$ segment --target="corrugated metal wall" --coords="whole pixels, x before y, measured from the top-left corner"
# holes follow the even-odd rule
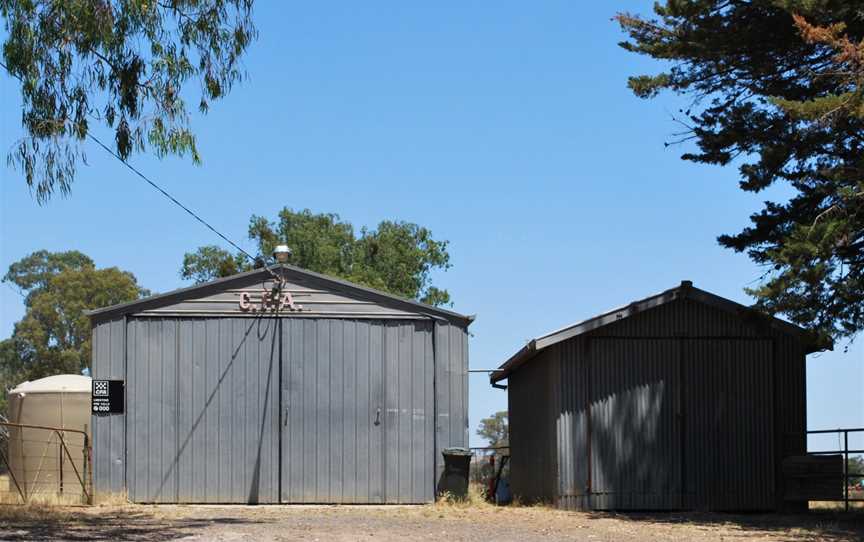
[[[114,493],[121,493],[125,491],[126,415],[115,415],[108,417],[93,417],[92,431],[93,441],[94,486],[96,491],[103,495]],[[126,369],[126,322],[124,318],[105,321],[92,329],[92,372],[94,378],[111,379],[125,379]]]
[[[558,408],[556,390],[559,381],[557,352],[554,347],[539,354],[537,358],[513,374],[508,382],[509,420],[511,455],[511,491],[525,502],[555,502],[557,495],[558,463],[557,448],[550,445],[556,440],[556,415]]]
[[[682,508],[744,510],[780,509],[784,507],[780,463],[784,456],[805,453],[806,401],[804,386],[804,352],[797,338],[691,300],[681,300],[651,310],[550,347],[510,376],[511,441],[514,494],[523,490],[536,491],[528,484],[540,471],[528,461],[550,449],[557,450],[556,499],[559,506],[574,509],[671,509]],[[517,425],[545,426],[547,415],[539,396],[548,404],[560,404],[560,410],[547,414],[555,423],[555,435],[519,431]],[[536,377],[544,371],[557,371],[562,376],[556,381]]]
[[[435,367],[435,449],[434,458],[436,467],[435,481],[440,481],[444,469],[442,451],[446,447],[467,447],[469,443],[468,436],[468,332],[465,328],[442,321],[436,321],[434,333]]]
[[[127,414],[94,418],[95,478],[98,492],[127,490],[135,502],[427,502],[434,499],[436,483],[443,469],[440,450],[447,446],[467,446],[467,331],[462,327],[429,320],[371,320],[292,318],[140,318],[123,319],[95,325],[93,378],[114,378],[127,380]]]
[[[283,501],[299,503],[338,503],[425,502],[434,499],[434,420],[432,322],[389,322],[297,319],[284,321],[283,332],[283,407],[288,418],[284,424],[283,441]]]
[[[590,456],[592,507],[596,509],[659,509],[680,508],[681,482],[681,464],[680,411],[677,395],[680,391],[677,341],[665,339],[617,339],[597,338],[589,341],[589,348]]]
[[[731,339],[761,339],[770,340],[772,344],[771,365],[771,381],[767,388],[773,396],[772,430],[773,434],[772,445],[774,481],[773,503],[772,510],[791,509],[795,506],[783,501],[784,481],[782,474],[782,458],[806,453],[806,365],[804,347],[798,337],[773,329],[747,311],[737,315],[691,300],[683,299],[601,328],[592,336],[643,337],[672,337]]]
[[[683,340],[684,422],[685,508],[720,510],[768,510],[774,507],[775,484],[772,459],[774,447],[772,375],[772,340],[703,339],[699,340]]]
[[[219,503],[278,502],[278,460],[279,456],[278,391],[279,359],[278,320],[265,318],[171,319],[130,319],[127,390],[128,463],[127,470],[129,497],[136,502],[215,502]]]
[[[557,499],[553,499],[559,506],[569,509],[585,509],[590,508],[589,496],[590,490],[589,476],[590,466],[588,451],[589,441],[590,405],[588,394],[590,378],[589,364],[580,361],[587,358],[587,341],[569,340],[553,346],[559,359],[561,379],[552,388],[558,389],[561,397],[560,411],[552,414],[556,418],[556,447],[559,469],[557,476]]]

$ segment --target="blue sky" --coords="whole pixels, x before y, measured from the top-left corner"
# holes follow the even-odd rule
[[[258,3],[255,18],[261,34],[245,61],[249,78],[206,116],[193,118],[204,163],[199,168],[184,159],[135,156],[132,162],[249,251],[254,245],[244,237],[252,213],[272,217],[282,206],[337,213],[357,226],[373,227],[382,219],[402,219],[429,227],[437,238],[449,240],[453,269],[435,276],[435,284],[450,290],[457,311],[478,315],[470,345],[472,369],[494,368],[532,337],[675,285],[684,279],[722,296],[749,304],[742,288],[759,278],[759,270],[744,257],[718,247],[715,236],[738,231],[764,199],[784,197],[780,188],[755,196],[738,190],[736,170],[690,164],[679,160],[682,147],[663,147],[676,128],[669,114],[683,103],[671,95],[651,101],[638,100],[625,88],[627,75],[655,71],[659,66],[617,48],[622,35],[611,18],[616,11],[648,12],[651,2],[549,2],[537,3],[503,2],[413,3]],[[117,266],[133,272],[145,287],[161,292],[184,285],[177,274],[185,251],[220,241],[98,148],[87,146],[88,165],[81,167],[71,196],[38,207],[18,173],[3,166],[0,187],[0,270],[36,249],[80,250],[92,256],[99,266]],[[808,362],[808,422],[811,429],[864,426],[864,350],[861,339],[848,349],[811,356]],[[14,80],[0,75],[0,141],[4,154],[21,135],[19,94]],[[485,376],[471,375],[471,443],[479,418],[506,407],[506,392],[491,389]],[[24,311],[17,293],[0,287],[0,336],[7,337]]]

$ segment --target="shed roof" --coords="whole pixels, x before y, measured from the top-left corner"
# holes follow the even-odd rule
[[[210,294],[247,282],[258,277],[265,279],[270,278],[274,272],[287,279],[300,276],[312,279],[323,286],[350,293],[380,303],[434,318],[440,318],[466,326],[473,322],[475,317],[461,314],[397,296],[392,294],[286,264],[277,264],[265,268],[261,268],[189,287],[183,288],[133,301],[88,311],[85,313],[93,320],[103,320],[166,306],[182,300]]]
[[[493,384],[506,378],[522,365],[530,360],[539,352],[555,344],[633,316],[646,310],[652,309],[680,299],[690,299],[716,308],[740,317],[747,315],[754,316],[761,319],[771,327],[781,332],[799,337],[805,345],[807,354],[829,348],[833,345],[820,344],[812,333],[798,326],[778,318],[761,313],[752,308],[694,287],[692,281],[684,280],[677,286],[662,292],[603,313],[593,317],[567,326],[531,340],[490,375],[490,380]]]

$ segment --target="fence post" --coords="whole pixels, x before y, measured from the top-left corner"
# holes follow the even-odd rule
[[[7,468],[8,473],[16,488],[22,500],[22,503],[26,503],[27,500],[21,487],[18,482],[9,462],[7,455],[0,450],[0,456],[2,456],[3,461]]]
[[[85,482],[89,487],[89,491],[85,491],[85,495],[87,496],[87,503],[91,505],[94,503],[94,494],[92,470],[92,466],[91,462],[92,458],[89,435],[87,432],[87,428],[85,424],[84,445],[83,454],[85,475],[84,476]]]
[[[849,512],[849,480],[850,480],[848,471],[849,463],[849,459],[848,430],[844,430],[844,464],[843,468],[844,478],[843,477],[844,485],[844,497],[845,511]]]
[[[59,484],[59,492],[62,498],[64,486],[63,485],[64,480],[63,477],[63,467],[64,469],[63,460],[63,450],[62,446],[58,446],[59,466],[59,474],[58,478]],[[63,440],[59,433],[56,429],[54,432],[58,437],[59,440]]]

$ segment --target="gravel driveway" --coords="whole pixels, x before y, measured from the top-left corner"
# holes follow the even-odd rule
[[[604,542],[642,540],[783,540],[864,540],[864,514],[845,515],[825,512],[798,516],[770,515],[686,514],[603,514],[566,512],[540,507],[499,508],[490,506],[461,507],[452,505],[398,506],[150,506],[126,505],[83,508],[42,508],[11,506],[0,506],[0,540],[190,540],[254,541],[279,540],[340,541],[373,540],[377,541],[416,540],[457,541],[461,540],[524,541],[577,540]]]

